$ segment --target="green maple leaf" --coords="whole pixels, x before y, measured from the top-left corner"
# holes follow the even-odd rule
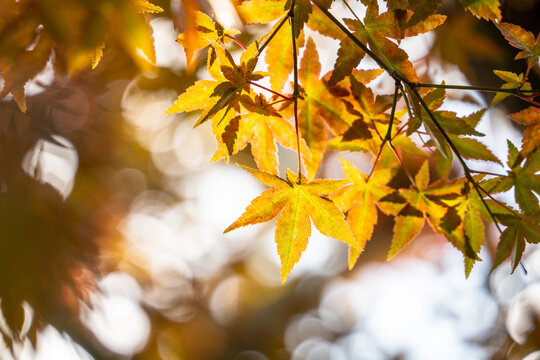
[[[440,111],[436,110],[442,105],[445,97],[445,90],[441,88],[428,91],[422,98],[435,119],[455,146],[463,158],[497,162],[501,162],[486,146],[476,139],[462,136],[466,135],[485,136],[479,132],[475,128],[485,112],[485,108],[466,117],[458,117],[456,113],[451,111]],[[417,101],[413,101],[413,105],[416,113],[421,115],[414,118],[410,119],[407,134],[412,134],[423,123],[431,138],[426,145],[429,146],[436,145],[440,153],[446,160],[450,164],[453,155],[445,138],[431,117],[423,107]]]
[[[503,71],[495,70],[494,73],[500,78],[507,82],[501,86],[501,89],[511,89],[530,90],[531,86],[529,82],[525,82],[522,74],[517,75],[517,74],[507,71]],[[510,95],[509,93],[504,93],[500,92],[495,95],[489,107],[492,107]]]
[[[461,190],[459,194],[449,201],[445,200],[449,206],[444,217],[440,219],[438,226],[440,232],[446,236],[449,241],[464,253],[465,268],[465,274],[468,277],[475,262],[480,259],[478,255],[484,242],[485,236],[485,230],[484,221],[492,221],[492,218],[486,209],[485,205],[469,182],[462,179],[454,182]],[[476,177],[475,181],[479,181],[480,177]]]
[[[254,199],[241,217],[225,230],[225,233],[240,227],[269,221],[278,216],[275,227],[275,239],[282,266],[281,273],[282,284],[286,280],[295,263],[297,263],[306,247],[311,233],[311,221],[322,234],[343,241],[352,246],[356,246],[356,241],[347,224],[343,214],[335,204],[326,197],[340,189],[346,182],[342,180],[320,180],[298,183],[298,177],[288,169],[286,180],[262,171],[243,167],[247,171],[264,184],[273,188],[263,192],[260,196]],[[301,179],[306,179],[304,174]]]
[[[501,235],[500,240],[497,247],[497,251],[492,268],[492,271],[500,265],[505,258],[511,257],[512,272],[517,267],[520,261],[527,242],[536,244],[540,242],[540,213],[524,216],[498,216],[501,223],[507,226]]]
[[[509,152],[507,165],[511,168],[507,176],[497,176],[485,182],[485,189],[493,193],[509,191],[510,189],[514,189],[515,199],[522,211],[526,214],[531,214],[540,211],[540,207],[538,199],[535,194],[540,195],[540,175],[536,173],[540,172],[540,150],[537,150],[528,156],[522,166],[523,159],[515,145],[508,141]]]

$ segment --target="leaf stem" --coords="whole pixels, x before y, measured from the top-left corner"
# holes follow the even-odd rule
[[[470,169],[471,172],[480,174],[491,175],[501,177],[507,177],[507,175],[504,175],[491,172],[487,171],[483,171]]]
[[[520,90],[518,86],[518,88],[507,89],[487,87],[483,87],[462,85],[437,84],[424,83],[412,82],[408,82],[408,85],[412,87],[425,88],[439,88],[446,89],[469,90],[473,90],[485,92],[506,93],[517,95],[521,93],[535,93],[540,90]]]
[[[517,96],[521,99],[534,105],[538,107],[540,107],[540,103],[536,101],[532,100],[532,98],[521,96]]]
[[[538,93],[528,94],[530,95],[524,95],[524,97],[530,98],[534,98],[540,96],[540,92],[536,92]]]
[[[479,186],[480,190],[481,190],[492,200],[498,205],[517,216],[520,216],[520,214],[516,212],[516,211],[500,201],[495,198],[486,190]]]
[[[359,21],[360,21],[359,17],[356,14],[346,0],[343,0],[344,3],[349,10],[355,18]]]
[[[395,116],[395,112],[399,94],[399,83],[400,82],[396,81],[392,107],[390,117],[388,128],[384,140],[387,141],[391,141],[392,138],[391,135],[393,125]]]
[[[296,0],[292,0],[290,10],[289,8],[288,17],[290,19],[291,33],[292,46],[293,56],[293,76],[294,80],[293,101],[294,113],[295,127],[297,147],[298,165],[298,184],[302,184],[302,163],[301,159],[300,138],[300,133],[298,117],[298,99],[300,95],[299,89],[298,72],[298,68],[297,49],[295,33],[295,18],[294,11]]]
[[[409,171],[404,162],[401,158],[397,150],[394,146],[390,140],[388,143],[392,150],[396,158],[397,158],[401,165],[403,170],[414,188],[417,189],[417,186],[413,176],[412,175]]]
[[[247,48],[244,44],[234,37],[228,34],[223,35],[228,38],[234,42],[238,45],[244,50],[248,49]]]
[[[395,116],[395,112],[398,99],[400,85],[399,81],[396,81],[395,90],[394,94],[390,119],[386,135],[383,139],[378,132],[377,132],[382,141],[380,148],[371,171],[366,180],[366,183],[370,179],[373,173],[381,154],[385,144],[388,142],[388,144],[396,157],[398,161],[401,165],[405,173],[414,187],[416,186],[414,179],[408,170],[405,164],[399,155],[392,143],[392,138],[391,134]]]
[[[249,84],[255,86],[272,93],[273,94],[282,98],[285,100],[291,101],[292,99],[292,98],[282,94],[264,86],[254,82],[251,82],[250,80]]]
[[[286,101],[290,101],[292,99],[286,98],[288,99],[283,99],[277,100],[271,103],[266,104],[265,108],[266,107],[270,107],[282,102]]]

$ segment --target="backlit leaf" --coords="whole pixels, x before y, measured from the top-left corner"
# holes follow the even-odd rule
[[[165,11],[160,7],[146,0],[135,0],[135,4],[137,8],[140,13],[159,13]]]
[[[527,56],[538,57],[540,56],[540,45],[539,38],[535,39],[533,34],[517,25],[503,22],[497,25],[499,30],[509,43],[511,45],[526,52]]]
[[[245,22],[249,24],[262,23],[267,23],[275,20],[284,15],[286,0],[249,0],[243,2],[237,7],[239,14]]]
[[[479,160],[492,161],[500,164],[500,161],[486,146],[475,139],[469,138],[463,138],[451,135],[449,135],[452,141],[462,156],[467,159],[475,159]]]
[[[351,246],[349,250],[349,269],[353,267],[358,257],[365,247],[367,241],[371,239],[374,227],[377,222],[377,213],[376,204],[379,199],[391,193],[391,189],[385,186],[391,180],[391,173],[389,169],[376,170],[368,180],[367,175],[363,173],[351,163],[343,159],[340,159],[345,177],[353,185],[348,185],[344,187],[331,198],[343,211],[347,212],[347,221],[357,241],[356,246]]]
[[[251,203],[241,217],[224,231],[227,232],[246,225],[259,223],[268,221],[277,216],[275,232],[275,238],[282,266],[281,281],[285,282],[294,265],[299,259],[302,252],[306,248],[311,231],[311,221],[322,234],[341,240],[354,247],[356,242],[346,222],[343,214],[332,201],[322,195],[329,195],[343,185],[346,181],[334,180],[319,180],[312,182],[298,183],[298,177],[288,170],[287,177],[288,181],[282,180],[272,180],[273,188],[264,192]],[[251,169],[250,173],[257,174],[256,178],[263,178],[276,179],[270,174]]]
[[[532,106],[511,115],[510,116],[511,119],[516,122],[527,127],[523,133],[522,146],[522,155],[525,157],[532,153],[539,147],[540,141],[540,108]]]
[[[492,271],[501,264],[504,259],[511,257],[512,272],[518,266],[525,248],[525,241],[536,244],[540,242],[540,218],[539,214],[536,214],[525,217],[520,217],[515,215],[511,216],[502,217],[501,222],[508,227],[503,232],[500,238],[497,248],[497,253],[493,264]]]
[[[460,2],[465,9],[471,12],[474,16],[488,20],[500,20],[501,16],[500,5],[499,0],[460,0]]]

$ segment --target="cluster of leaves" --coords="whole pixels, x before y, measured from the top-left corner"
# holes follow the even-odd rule
[[[21,111],[26,112],[25,84],[39,73],[46,65],[50,58],[54,55],[54,66],[62,73],[75,73],[90,66],[96,67],[102,56],[106,42],[118,41],[137,64],[143,68],[148,68],[151,64],[138,54],[140,49],[151,62],[155,61],[152,32],[143,14],[161,12],[163,9],[145,0],[105,0],[93,1],[90,6],[84,2],[65,0],[26,0],[22,1],[6,0],[0,6],[0,69],[4,82],[0,94],[0,100],[11,92]]]
[[[238,65],[224,45],[237,32],[228,30],[202,13],[197,13],[197,39],[190,48],[184,35],[178,36],[188,54],[208,46],[207,70],[214,80],[200,80],[181,95],[167,113],[178,113],[203,110],[195,126],[210,121],[219,147],[211,160],[227,159],[251,143],[251,151],[259,170],[244,168],[269,188],[253,201],[242,216],[225,231],[248,225],[269,221],[277,216],[275,238],[282,265],[281,278],[284,282],[308,243],[312,222],[321,233],[349,244],[349,267],[353,266],[372,234],[377,220],[377,210],[394,217],[393,239],[388,258],[392,258],[420,233],[426,220],[434,231],[443,235],[463,253],[467,276],[476,260],[485,238],[485,222],[494,223],[501,233],[494,267],[511,255],[514,269],[518,265],[526,243],[540,242],[540,208],[536,194],[540,194],[540,152],[538,148],[540,111],[527,77],[540,55],[540,39],[516,25],[500,22],[499,0],[460,1],[464,8],[477,17],[493,21],[511,45],[521,50],[515,59],[528,59],[524,75],[495,70],[495,75],[507,82],[497,89],[422,83],[406,52],[399,47],[400,40],[430,31],[444,23],[446,17],[435,13],[442,0],[387,0],[387,11],[381,13],[376,0],[361,0],[367,11],[361,20],[344,1],[354,18],[340,20],[331,15],[332,0],[245,0],[236,5],[239,15],[248,24],[272,24],[270,32],[244,48]],[[445,98],[445,88],[496,92],[491,107],[511,94],[528,101],[534,105],[509,117],[526,127],[521,152],[509,141],[508,170],[503,176],[471,171],[466,158],[502,163],[478,138],[484,135],[475,128],[487,108],[463,118],[453,112],[439,110]],[[360,151],[373,154],[373,167],[368,175],[347,161],[341,160],[345,180],[315,179],[323,157],[328,148],[343,151]],[[306,34],[308,28],[340,43],[333,71],[322,75],[316,42]],[[298,153],[298,174],[288,169],[285,180],[279,177],[276,141]],[[376,95],[367,84],[384,72],[395,80],[394,95]],[[401,159],[405,153],[426,158],[416,176],[412,176]],[[409,176],[410,187],[395,189],[388,185],[400,168]],[[514,209],[492,196],[497,193],[513,190],[520,209]],[[358,63],[367,55],[379,64],[379,69],[357,70]],[[449,179],[453,158],[460,163],[464,176]],[[430,139],[421,147],[411,140],[412,134],[428,134]],[[438,180],[430,182],[429,162],[433,164]],[[256,71],[257,64],[264,58],[268,72]],[[269,77],[270,89],[258,83],[265,77]],[[300,48],[304,48],[302,59],[298,59]],[[287,86],[291,73],[294,81]]]

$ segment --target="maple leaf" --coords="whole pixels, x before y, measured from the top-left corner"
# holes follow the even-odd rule
[[[151,69],[151,63],[155,63],[156,59],[152,33],[153,31],[145,17],[141,15],[136,3],[127,2],[129,3],[120,3],[113,14],[119,23],[119,27],[121,30],[118,35],[130,55],[139,67],[144,70]],[[146,59],[140,56],[140,51],[145,55]]]
[[[392,179],[392,173],[390,169],[376,169],[369,178],[350,162],[340,158],[343,172],[346,179],[353,184],[345,186],[337,192],[331,198],[343,211],[347,213],[347,221],[357,241],[356,246],[349,246],[349,269],[352,269],[358,257],[364,249],[367,241],[371,239],[374,227],[377,222],[377,212],[376,205],[379,200],[392,192],[391,188],[384,186]]]
[[[352,40],[346,37],[340,41],[336,60],[330,81],[332,83],[336,83],[341,81],[357,67],[362,59],[365,55],[365,51],[356,46]]]
[[[460,2],[465,9],[469,11],[478,18],[483,18],[487,20],[500,20],[501,16],[500,5],[499,0],[460,0]]]
[[[347,182],[342,180],[316,180],[304,183],[298,183],[298,177],[289,170],[287,172],[287,179],[284,180],[272,174],[241,166],[264,184],[273,188],[263,192],[260,196],[254,199],[241,217],[226,229],[225,233],[244,226],[269,221],[277,216],[275,228],[275,239],[282,266],[281,271],[281,281],[284,283],[293,267],[298,261],[302,253],[306,248],[311,231],[311,221],[322,234],[342,241],[355,247],[356,241],[347,224],[343,214],[335,204],[326,197],[334,193]],[[301,179],[305,179],[304,174]]]
[[[279,92],[283,90],[289,76],[293,70],[294,60],[293,62],[292,39],[292,35],[290,26],[282,26],[276,34],[273,41],[269,45],[266,51],[265,57],[265,61],[268,65],[268,72],[270,75],[270,82],[272,90]],[[302,32],[297,41],[297,52],[304,42]],[[273,29],[275,29],[279,24],[276,24]],[[285,52],[284,49],[288,49]]]
[[[536,244],[540,242],[540,213],[523,216],[510,215],[498,217],[502,224],[508,226],[501,235],[497,248],[497,252],[492,267],[492,271],[500,265],[504,259],[511,256],[511,262],[512,272],[516,269],[521,259],[525,246],[526,242]]]
[[[523,51],[516,55],[515,59],[519,59],[528,58],[531,65],[537,62],[538,57],[540,57],[540,35],[535,39],[533,34],[517,25],[503,22],[496,25],[509,44]]]
[[[243,2],[237,7],[239,14],[245,23],[252,24],[258,23],[256,24],[268,23],[288,15],[288,13],[292,4],[291,0],[248,0]],[[295,37],[299,37],[305,23],[307,22],[312,11],[311,0],[296,0],[294,9],[295,27],[294,31]],[[324,0],[325,7],[329,7],[331,2],[328,0]]]
[[[523,159],[515,145],[508,140],[508,159],[507,164],[511,169],[506,176],[497,176],[485,182],[485,189],[490,192],[494,193],[507,191],[513,188],[516,201],[521,209],[526,214],[531,214],[540,210],[539,200],[534,193],[540,194],[540,176],[536,173],[540,171],[540,150],[536,150],[526,158],[525,163],[521,166]]]
[[[321,67],[319,56],[315,43],[312,38],[309,38],[302,58],[298,75],[300,81],[303,100],[299,102],[299,112],[298,116],[301,133],[311,151],[311,159],[305,163],[309,178],[314,178],[327,145],[328,135],[324,124],[325,122],[336,137],[350,132],[361,136],[366,134],[361,118],[349,112],[345,103],[332,93],[332,88],[328,83],[331,73],[319,79]],[[362,71],[356,72],[359,84],[363,82],[368,82],[379,74],[379,71]],[[357,120],[361,121],[355,124]]]
[[[164,11],[161,7],[154,4],[146,0],[135,0],[135,5],[137,9],[140,13],[160,13]]]
[[[495,212],[491,207],[496,206],[482,200],[474,189],[472,184],[464,179],[459,179],[452,182],[450,186],[454,187],[457,191],[450,196],[447,195],[439,199],[448,206],[446,213],[439,221],[437,229],[441,233],[446,236],[449,241],[464,253],[465,271],[466,277],[469,276],[475,262],[480,259],[478,255],[484,242],[485,234],[485,230],[484,221],[494,221],[486,208],[486,204],[490,207],[490,211]],[[474,181],[479,181],[483,176],[476,176]]]
[[[317,7],[313,7],[312,12],[309,17],[307,24],[309,28],[322,34],[323,35],[340,41],[336,61],[334,65],[334,70],[329,81],[334,84],[339,82],[349,75],[358,65],[365,54],[363,50],[356,46],[352,40],[345,35],[343,31],[332,22],[330,22],[321,10]]]
[[[424,223],[424,213],[418,209],[421,205],[420,202],[425,201],[421,191],[428,185],[429,177],[427,162],[425,162],[415,178],[417,190],[404,189],[400,189],[399,196],[400,202],[404,202],[405,204],[394,219],[395,221],[391,248],[387,256],[387,261],[395,256],[419,234],[423,227]],[[381,199],[383,201],[392,199],[394,203],[396,201],[388,196]]]
[[[523,133],[522,144],[522,148],[521,152],[523,157],[526,157],[533,153],[539,146],[540,142],[540,109],[537,107],[531,106],[519,112],[510,115],[510,118],[517,123],[527,126],[527,127]]]
[[[239,14],[243,21],[248,24],[262,24],[271,22],[283,16],[285,11],[287,11],[286,6],[287,0],[249,0],[247,1],[243,1],[237,8]]]
[[[482,244],[481,228],[477,228],[479,219],[476,213],[484,211],[478,208],[481,200],[476,201],[473,197],[469,203],[469,192],[463,195],[463,187],[466,180],[462,178],[451,182],[439,181],[429,185],[429,170],[428,163],[424,162],[414,179],[416,184],[410,189],[401,189],[397,192],[384,197],[379,200],[381,205],[385,202],[394,204],[393,212],[396,212],[392,245],[387,258],[391,259],[396,255],[420,233],[426,219],[434,231],[444,235],[457,249],[461,251],[466,259],[479,260],[477,254]],[[467,211],[473,211],[466,218]]]
[[[494,70],[495,75],[507,82],[501,86],[501,89],[509,89],[530,90],[531,86],[529,82],[525,82],[524,79],[523,74],[518,75],[512,72],[506,71]],[[495,95],[489,107],[492,107],[510,95],[509,93],[502,93],[500,92]]]
[[[198,10],[194,11],[194,19],[189,20],[194,22],[192,26],[188,26],[186,32],[178,35],[177,42],[183,46],[185,50],[188,64],[192,64],[195,51],[203,49],[208,46],[213,42],[224,43],[229,41],[228,36],[233,36],[239,33],[239,31],[234,29],[227,30],[219,23],[213,20],[206,14]]]
[[[445,97],[445,90],[441,88],[430,90],[421,97],[429,109],[431,114],[435,119],[455,146],[463,158],[497,162],[501,162],[484,144],[473,138],[469,138],[461,137],[461,135],[470,135],[483,136],[485,135],[475,130],[475,128],[485,112],[485,108],[462,118],[458,117],[455,112],[447,111],[436,111],[441,106]],[[418,129],[422,122],[430,135],[431,140],[426,143],[426,146],[436,145],[440,154],[450,161],[453,157],[446,140],[442,133],[426,110],[417,101],[413,101],[413,106],[416,113],[421,115],[409,120],[409,126],[407,134],[411,134]]]
[[[166,112],[168,114],[186,112],[203,109],[202,114],[194,126],[198,126],[212,118],[225,109],[234,107],[238,101],[238,96],[244,91],[249,91],[249,83],[253,80],[259,80],[264,76],[260,73],[254,72],[258,57],[258,53],[255,42],[251,45],[242,54],[240,61],[240,67],[236,65],[232,57],[228,51],[213,41],[212,46],[216,54],[216,64],[219,68],[219,71],[209,71],[216,81],[206,80],[197,81],[194,85],[190,87],[182,94],[178,98]]]
[[[408,55],[394,43],[387,38],[400,40],[406,37],[415,36],[430,31],[444,22],[446,17],[442,15],[431,15],[425,19],[413,25],[407,25],[413,14],[412,11],[394,10],[379,14],[379,9],[376,1],[369,4],[363,24],[360,20],[346,19],[343,20],[357,38],[363,43],[367,43],[375,54],[389,66],[405,78],[411,81],[417,81],[417,75],[411,63],[408,59]]]
[[[295,0],[294,17],[294,29],[289,26],[283,26],[283,22],[289,17],[289,9],[292,4],[289,0],[284,4],[284,8],[281,11],[282,16],[281,20],[276,23],[272,29],[271,34],[274,34],[273,41],[269,43],[265,56],[265,60],[268,65],[268,69],[272,90],[281,92],[289,76],[293,70],[294,60],[293,62],[292,39],[293,32],[296,39],[296,51],[303,47],[304,43],[303,28],[309,17],[312,12],[312,6],[310,0]],[[260,10],[251,10],[258,13]],[[288,51],[283,49],[292,49]]]
[[[408,9],[413,11],[413,15],[409,21],[409,24],[415,24],[427,18],[427,17],[435,12],[438,6],[443,0],[408,0]]]
[[[318,7],[313,7],[308,20],[306,24],[310,29],[318,32],[323,35],[331,38],[335,40],[340,40],[346,38],[346,37],[342,30],[338,27],[332,22],[327,20],[329,19],[326,16]]]
[[[483,144],[477,140],[472,138],[465,138],[452,135],[449,135],[449,139],[450,138],[462,157],[466,159],[472,159],[488,161],[492,161],[501,164],[500,160]]]
[[[11,59],[0,56],[0,71],[4,80],[2,88],[0,92],[0,99],[4,98],[8,93],[12,94],[14,99],[22,112],[26,112],[27,107],[26,104],[25,91],[24,87],[27,82],[38,74],[45,66],[51,54],[53,43],[46,31],[42,31],[35,47],[31,50],[22,51],[15,62]]]
[[[225,118],[220,123],[214,122],[218,128],[214,131],[218,137],[219,147],[211,160],[216,161],[234,154],[246,147],[251,142],[251,151],[259,169],[275,175],[278,174],[278,165],[276,141],[285,147],[293,150],[297,149],[296,139],[294,126],[283,117],[278,111],[268,104],[265,98],[261,95],[257,95],[253,101],[248,95],[241,95],[240,103],[247,110],[247,114]],[[305,158],[309,158],[310,154],[305,141],[301,140],[301,151]]]

